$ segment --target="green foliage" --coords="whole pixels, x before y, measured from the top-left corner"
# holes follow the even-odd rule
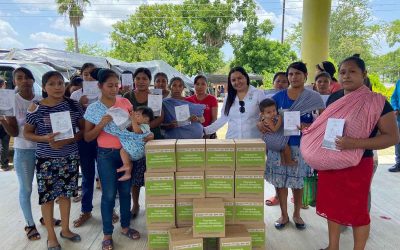
[[[373,74],[368,74],[368,76],[372,85],[372,90],[385,96],[388,101],[390,101],[390,99],[393,93],[394,89],[394,87],[386,88],[381,82],[378,75],[375,73],[371,73]]]
[[[390,24],[387,29],[387,41],[390,47],[393,47],[396,43],[400,43],[400,19],[397,19]]]
[[[108,56],[108,52],[100,47],[98,44],[80,43],[79,48],[80,53],[83,54],[95,56]],[[74,52],[75,52],[75,43],[73,38],[66,38],[65,41],[65,51]]]
[[[174,67],[186,74],[193,75],[200,73],[207,73],[212,72],[219,68],[223,65],[220,49],[228,38],[227,28],[234,19],[231,14],[232,10],[232,0],[225,3],[218,1],[194,0],[190,0],[181,5],[166,4],[146,5],[141,5],[136,12],[126,20],[116,23],[113,27],[114,29],[111,34],[113,48],[111,55],[122,60],[130,62],[150,60],[163,60],[170,64]]]
[[[80,23],[84,17],[84,10],[87,5],[91,5],[89,0],[56,0],[57,8],[57,10],[59,14],[68,16],[70,23],[71,26],[80,26]]]

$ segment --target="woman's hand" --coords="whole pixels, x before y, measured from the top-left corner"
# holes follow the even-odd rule
[[[56,136],[61,133],[57,132],[55,133],[48,134],[44,136],[45,140],[47,141],[52,149],[61,149],[65,144],[65,140],[55,141],[55,136]]]
[[[89,104],[89,100],[87,96],[85,95],[84,95],[79,99],[79,103],[85,108],[87,108],[87,107]]]
[[[307,128],[311,126],[311,123],[301,123],[300,126],[297,126],[300,131],[302,131]]]
[[[179,127],[178,126],[177,121],[172,121],[171,123],[167,124],[166,124],[163,126],[167,129],[171,129]]]
[[[339,150],[357,149],[357,141],[355,138],[345,137],[347,136],[343,137],[338,136],[335,141],[336,148]]]
[[[198,122],[199,120],[199,118],[195,115],[191,115],[190,120],[192,122]]]
[[[259,121],[257,124],[257,127],[262,134],[263,132],[263,134],[272,132],[269,126],[266,125],[263,121]]]
[[[144,140],[142,141],[147,142],[154,139],[154,135],[155,134],[151,133],[142,139]]]
[[[108,114],[107,114],[103,116],[99,124],[101,127],[105,127],[107,124],[113,120],[112,116]]]

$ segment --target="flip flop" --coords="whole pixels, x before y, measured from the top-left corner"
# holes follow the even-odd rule
[[[268,198],[265,202],[266,205],[269,206],[274,206],[279,204],[279,199],[275,196]]]
[[[113,248],[113,240],[111,239],[107,240],[103,240],[102,243],[102,250],[112,250]]]
[[[120,233],[123,235],[133,240],[138,240],[140,237],[140,233],[134,229],[131,228],[130,227],[126,233],[122,232]]]
[[[31,241],[39,240],[41,237],[35,226],[35,225],[31,226],[25,226],[24,230],[25,230],[27,238]]]

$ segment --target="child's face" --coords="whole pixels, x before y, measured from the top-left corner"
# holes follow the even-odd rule
[[[95,79],[89,74],[96,68],[94,67],[90,67],[86,68],[83,72],[82,70],[82,74],[81,74],[84,81],[95,81]]]
[[[261,114],[264,118],[268,118],[268,119],[272,118],[277,115],[277,113],[276,106],[270,106],[265,108],[264,108],[263,112]]]
[[[135,111],[135,115],[136,121],[139,125],[142,124],[148,124],[150,123],[149,118],[149,117],[143,115],[141,111]]]
[[[56,75],[54,75],[49,78],[44,87],[44,91],[48,94],[49,97],[56,98],[64,98],[65,88],[64,80],[58,76]]]

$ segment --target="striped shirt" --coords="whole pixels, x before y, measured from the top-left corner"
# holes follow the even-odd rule
[[[79,120],[83,119],[83,111],[80,105],[75,101],[71,100],[70,103],[66,100],[65,100],[52,107],[37,103],[35,103],[39,105],[35,111],[31,112],[28,111],[26,119],[26,123],[31,125],[35,127],[36,129],[35,133],[38,135],[46,135],[52,133],[52,129],[50,119],[50,114],[53,113],[66,111],[70,111],[72,127],[73,127],[75,132]],[[58,158],[67,156],[73,154],[77,154],[78,150],[77,143],[73,143],[66,145],[59,149],[52,149],[48,143],[38,142],[36,152],[36,156],[42,158]]]

